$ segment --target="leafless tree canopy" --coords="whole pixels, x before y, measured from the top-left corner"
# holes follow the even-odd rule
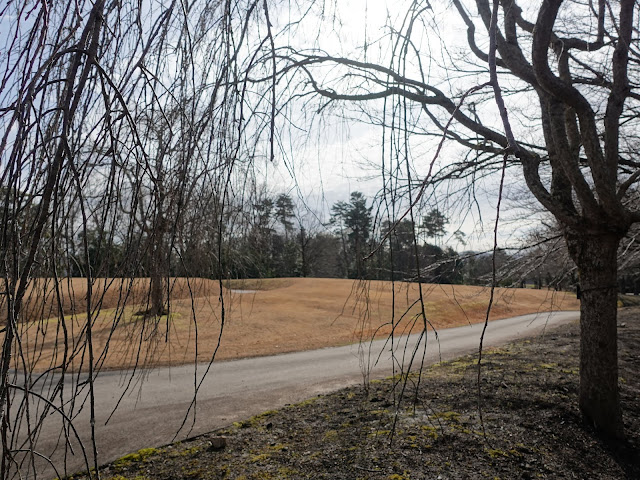
[[[209,275],[220,279],[222,223],[243,171],[260,152],[252,136],[269,130],[271,105],[248,87],[243,76],[256,54],[269,47],[262,27],[267,5],[256,1],[85,1],[9,1],[0,6],[2,33],[2,79],[0,84],[1,242],[3,348],[0,364],[0,425],[3,449],[0,477],[34,473],[36,460],[44,456],[37,448],[40,420],[53,412],[66,425],[61,438],[62,449],[74,433],[68,421],[82,408],[94,409],[93,379],[106,352],[93,349],[92,327],[107,293],[116,293],[114,329],[135,292],[133,277],[151,277],[144,316],[151,323],[169,311],[169,275],[181,269],[187,233],[207,217],[210,243]],[[26,349],[25,329],[41,321],[41,332],[62,332],[64,338],[44,375],[30,373],[37,352]],[[72,275],[86,279],[84,304],[74,304]],[[90,381],[65,384],[63,374],[87,369]],[[85,312],[80,341],[69,315]],[[97,463],[95,448],[84,452],[87,468]],[[82,393],[85,402],[66,402]]]
[[[301,96],[312,93],[320,97],[319,110],[340,104],[352,112],[363,112],[368,120],[383,127],[383,146],[388,149],[385,190],[394,220],[414,212],[405,205],[416,205],[420,198],[446,184],[450,194],[461,191],[453,181],[463,181],[468,199],[478,178],[494,171],[516,170],[540,204],[556,218],[578,271],[582,294],[582,356],[580,405],[584,415],[610,435],[622,435],[617,383],[616,330],[617,251],[620,242],[640,216],[632,191],[640,176],[637,155],[639,54],[637,4],[632,0],[518,2],[513,0],[452,1],[447,7],[426,1],[410,1],[401,22],[389,27],[389,32],[373,41],[366,37],[355,54],[343,55],[313,47],[297,48],[285,43],[277,50],[281,75],[297,75],[304,80],[296,84]],[[438,154],[452,142],[465,148],[467,152],[443,161]],[[416,188],[407,190],[404,210],[394,206],[400,180]],[[419,146],[421,138],[440,137],[435,156]],[[416,178],[415,164],[421,163],[423,173]],[[466,32],[464,41],[450,31]]]

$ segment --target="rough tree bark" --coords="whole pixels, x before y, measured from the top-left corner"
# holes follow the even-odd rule
[[[623,426],[618,384],[617,329],[617,252],[622,235],[614,233],[588,234],[582,231],[574,231],[566,230],[565,237],[570,254],[578,268],[581,291],[580,344],[580,378],[579,405],[584,417],[588,419],[598,428],[610,436],[623,437]]]
[[[165,244],[167,235],[167,222],[165,217],[162,203],[164,200],[164,195],[160,195],[158,210],[156,213],[156,217],[152,223],[153,229],[149,232],[151,245],[150,247],[149,266],[150,280],[149,307],[145,313],[146,316],[153,317],[160,317],[169,313],[166,307],[166,299],[167,282],[169,274],[169,270],[168,266],[169,258]]]
[[[152,254],[150,269],[150,303],[149,308],[145,313],[147,316],[158,317],[169,314],[168,310],[165,306],[166,279],[168,275],[165,268],[166,257],[164,254],[164,249],[160,246],[154,246]]]

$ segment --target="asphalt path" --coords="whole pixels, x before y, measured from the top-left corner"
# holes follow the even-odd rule
[[[214,362],[205,376],[206,365],[190,365],[149,370],[143,372],[109,371],[100,373],[95,381],[96,415],[95,430],[99,464],[105,463],[142,448],[163,445],[220,428],[242,419],[363,381],[365,377],[372,379],[391,375],[402,361],[407,365],[409,356],[419,342],[420,359],[424,345],[424,337],[413,335],[394,339],[393,349],[388,341],[380,340],[364,345],[353,345],[239,360]],[[528,315],[489,322],[484,341],[484,347],[497,346],[522,337],[539,335],[547,328],[579,319],[579,312],[555,312]],[[430,331],[427,336],[426,363],[430,364],[477,351],[483,325],[478,324],[439,330],[437,337]],[[38,451],[52,458],[61,473],[73,473],[86,468],[81,450],[74,440],[74,454],[67,452],[65,457],[61,437],[62,425],[59,414],[51,414],[45,420],[38,442]],[[89,408],[86,404],[72,421],[93,465]],[[55,471],[45,462],[36,462],[37,478],[54,478]],[[200,385],[194,405],[194,387]],[[123,397],[124,386],[128,384],[129,388]],[[65,378],[65,382],[72,382],[72,378]],[[40,385],[46,391],[47,385]]]

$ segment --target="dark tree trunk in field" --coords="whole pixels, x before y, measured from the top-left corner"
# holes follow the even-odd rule
[[[150,306],[147,314],[151,316],[159,316],[166,315],[168,312],[165,306],[164,298],[165,286],[165,276],[162,266],[163,258],[154,258],[151,271],[150,286]]]
[[[167,226],[164,216],[161,212],[155,222],[151,238],[150,277],[149,309],[144,313],[149,316],[153,316],[160,317],[169,313],[165,307],[167,284],[166,284],[169,274],[168,264],[169,260],[165,245],[165,241]]]
[[[590,235],[583,232],[567,232],[566,238],[569,251],[578,268],[581,291],[580,340],[580,378],[579,405],[584,418],[606,435],[619,438],[623,436],[623,427],[618,385],[617,336],[617,252],[621,236],[614,234],[606,234]]]

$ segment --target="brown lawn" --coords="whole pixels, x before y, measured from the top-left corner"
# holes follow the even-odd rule
[[[98,280],[93,288],[93,303],[101,301],[101,309],[92,314],[93,324],[94,355],[100,366],[108,368],[142,367],[210,361],[215,351],[217,360],[275,354],[345,344],[388,335],[394,322],[398,334],[421,330],[423,322],[416,320],[421,309],[417,284],[396,283],[393,296],[390,282],[292,278],[284,279],[235,281],[222,285],[217,281],[201,279],[171,279],[171,315],[152,320],[136,314],[145,308],[148,279],[124,280]],[[28,320],[21,324],[23,355],[14,355],[15,360],[37,370],[71,361],[74,368],[86,369],[88,354],[83,341],[86,335],[86,280],[77,279],[63,280],[57,292],[50,280],[40,279],[34,284],[28,304]],[[422,292],[426,317],[435,329],[484,321],[490,290],[481,287],[442,285],[423,285]],[[540,311],[579,309],[575,294],[542,290],[501,288],[496,290],[491,320]]]

